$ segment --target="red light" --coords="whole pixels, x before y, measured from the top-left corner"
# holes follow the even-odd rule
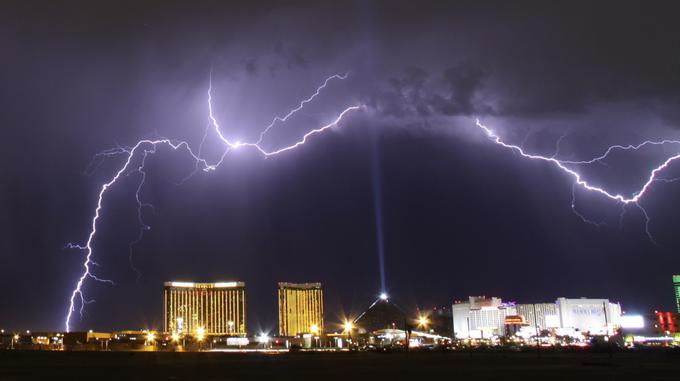
[[[672,318],[672,314],[670,312],[666,312],[666,316],[668,325],[668,329],[671,333],[675,333],[675,326]]]

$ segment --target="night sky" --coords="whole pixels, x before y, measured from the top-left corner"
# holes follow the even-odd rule
[[[100,188],[124,164],[122,155],[89,164],[97,151],[134,144],[141,138],[169,137],[198,147],[208,124],[207,92],[211,68],[215,113],[224,135],[238,141],[253,141],[274,116],[285,114],[332,75],[349,73],[348,79],[333,81],[310,106],[275,128],[262,144],[272,149],[294,143],[308,130],[330,122],[346,107],[360,103],[367,107],[295,150],[267,159],[252,149],[237,149],[212,173],[199,172],[182,183],[195,167],[187,153],[160,147],[147,161],[143,201],[155,205],[142,213],[150,229],[129,255],[129,244],[139,233],[135,192],[141,175],[133,173],[123,177],[106,195],[94,245],[95,275],[115,281],[115,286],[86,281],[87,312],[74,320],[72,329],[162,328],[162,282],[169,280],[218,281],[238,280],[246,282],[249,330],[276,329],[276,281],[323,282],[327,325],[360,312],[375,299],[381,288],[376,221],[382,221],[387,292],[406,310],[448,305],[469,295],[488,295],[519,302],[553,301],[558,297],[603,297],[618,301],[629,313],[674,308],[671,274],[680,272],[680,216],[676,213],[680,183],[656,182],[640,202],[650,217],[649,230],[656,244],[647,236],[642,210],[576,189],[576,209],[588,219],[606,223],[599,227],[584,222],[571,208],[572,179],[552,165],[526,159],[488,140],[475,124],[476,117],[512,144],[521,144],[529,152],[552,156],[571,161],[598,157],[611,144],[635,144],[647,139],[680,139],[680,24],[672,2],[537,2],[344,1],[276,2],[93,2],[3,1],[0,7],[0,178],[0,327],[7,329],[62,329],[71,291],[82,270],[83,252],[65,248],[66,244],[86,241]],[[614,154],[603,163],[579,169],[592,183],[629,195],[643,184],[652,168],[680,150],[678,144]],[[208,134],[201,154],[215,162],[224,148],[214,134]],[[663,178],[680,177],[680,162],[663,171]]]

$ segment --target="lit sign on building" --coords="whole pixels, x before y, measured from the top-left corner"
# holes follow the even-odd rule
[[[621,328],[628,329],[637,329],[644,328],[645,326],[643,317],[639,315],[622,315],[620,320]]]

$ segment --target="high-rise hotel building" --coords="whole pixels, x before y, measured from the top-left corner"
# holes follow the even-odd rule
[[[284,336],[295,336],[302,333],[323,333],[323,293],[320,283],[301,283],[303,284],[279,282],[278,287],[279,327],[279,335]]]
[[[194,334],[201,328],[205,334],[228,335],[246,335],[245,318],[245,284],[240,282],[197,283],[189,282],[164,282],[164,332],[172,332]]]

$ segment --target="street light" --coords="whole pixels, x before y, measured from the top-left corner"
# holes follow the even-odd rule
[[[200,326],[196,329],[196,336],[199,343],[199,350],[203,349],[202,348],[202,343],[205,337],[205,331],[204,327]]]
[[[313,338],[316,343],[317,348],[319,345],[319,336],[318,336],[320,332],[319,326],[315,324],[314,324],[312,325],[311,325],[310,329],[311,333],[315,336]]]
[[[198,327],[196,331],[197,336],[197,340],[200,342],[204,340],[205,336],[205,331],[204,327]]]
[[[257,337],[257,341],[263,345],[263,348],[267,348],[270,338],[267,333],[261,332],[259,336]]]
[[[345,332],[351,333],[351,331],[354,327],[352,322],[350,321],[346,321],[343,326]]]
[[[154,339],[155,341],[155,335],[153,332],[149,331],[148,331],[146,336],[146,340],[149,345],[153,345]]]
[[[232,321],[228,321],[228,332],[229,334],[233,333],[234,322]]]
[[[424,316],[420,316],[418,320],[418,324],[420,328],[421,327],[426,328],[429,323],[429,320]]]
[[[352,331],[354,327],[353,323],[351,321],[347,320],[346,320],[344,324],[343,323],[344,330],[347,335],[349,345],[351,350],[352,335]]]
[[[14,349],[15,345],[18,341],[20,337],[18,336],[20,335],[16,334],[13,337],[13,339],[11,343],[11,349]]]

